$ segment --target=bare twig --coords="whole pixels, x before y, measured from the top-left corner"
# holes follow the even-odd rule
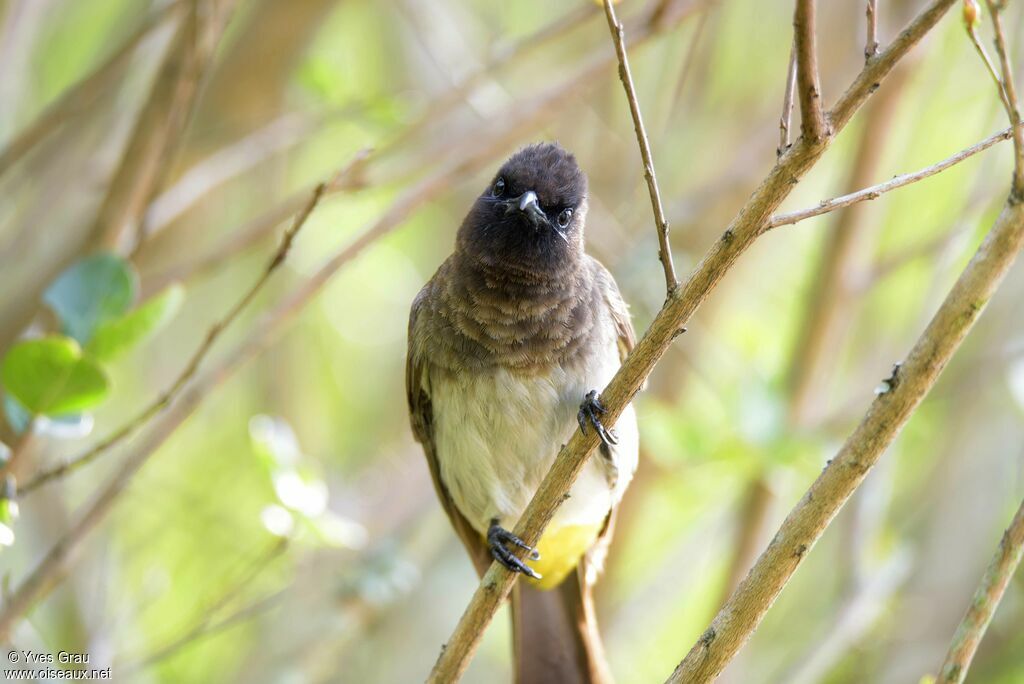
[[[879,45],[877,37],[878,19],[877,0],[867,0],[866,5],[866,42],[864,55],[866,61],[878,54],[879,49]]]
[[[29,124],[12,138],[0,152],[0,177],[29,151],[76,114],[89,106],[100,94],[122,66],[128,62],[144,39],[166,20],[169,14],[180,6],[180,0],[176,0],[154,11],[115,52],[88,74],[65,91]]]
[[[802,177],[827,149],[832,136],[817,138],[804,136],[786,152],[701,261],[689,279],[671,294],[643,336],[601,395],[607,410],[606,424],[613,424],[638,391],[658,361],[692,315],[733,264],[761,233],[770,215],[791,191],[794,181]],[[498,563],[492,563],[431,672],[428,681],[437,684],[457,681],[468,665],[486,627],[518,578]],[[585,435],[577,431],[563,448],[515,527],[514,533],[528,544],[536,544],[590,454],[598,444],[597,435],[592,431]],[[843,95],[832,110],[832,119],[837,130],[841,128],[900,59],[934,26],[955,0],[933,0],[932,4],[907,27],[878,58],[870,62]],[[735,652],[737,644],[718,665],[718,670]]]
[[[1000,100],[1009,111],[1009,106],[1006,93],[1003,87],[1003,83],[995,66],[984,47],[977,34],[974,22],[968,21],[966,25],[968,35],[972,43],[983,62],[987,71],[992,78],[997,88]]]
[[[958,684],[964,681],[975,653],[1014,573],[1024,555],[1024,500],[1009,526],[1005,531],[996,552],[984,574],[967,611],[956,631],[937,680],[937,684]]]
[[[650,146],[647,136],[629,66],[625,44],[623,27],[616,17],[612,0],[604,0],[604,7],[609,29],[612,35],[619,64],[619,76],[625,90],[644,167],[644,175],[648,188],[656,225],[659,244],[659,258],[663,267],[667,291],[670,295],[678,286],[668,234],[669,227],[663,208]]]
[[[133,434],[142,426],[170,405],[181,391],[194,377],[203,361],[219,337],[249,305],[287,256],[295,237],[325,192],[326,184],[322,183],[316,187],[295,219],[290,229],[286,231],[274,255],[261,275],[248,290],[225,315],[211,326],[205,338],[193,354],[187,365],[168,389],[124,426],[82,454],[38,474],[21,489],[22,493],[28,493],[51,480],[61,477],[74,470],[86,465],[108,450]]]
[[[780,141],[777,150],[777,156],[781,156],[790,146],[790,128],[796,84],[797,67],[795,41],[791,47],[784,93],[782,112],[780,119]]]
[[[797,86],[801,112],[801,132],[804,137],[816,142],[827,134],[825,116],[822,105],[820,79],[817,60],[815,13],[816,0],[797,0],[794,13],[794,45],[797,67]]]
[[[789,225],[867,200],[873,200],[888,192],[916,182],[937,174],[995,145],[1012,137],[1012,129],[1007,129],[983,140],[935,164],[915,172],[895,176],[888,181],[859,190],[855,192],[822,201],[816,206],[796,211],[773,216],[768,223],[769,229],[784,225]]]
[[[1019,201],[1024,201],[1024,133],[1018,125],[1021,120],[1013,73],[1001,20],[1001,11],[1005,3],[998,3],[991,0],[987,0],[994,31],[996,48],[1000,61],[1002,76],[1000,88],[1011,126],[1014,130],[1015,163],[1014,168],[1012,196]]]

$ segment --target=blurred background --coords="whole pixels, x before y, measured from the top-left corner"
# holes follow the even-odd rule
[[[414,295],[447,255],[463,214],[508,153],[533,140],[557,140],[575,153],[590,178],[589,251],[612,270],[642,332],[662,302],[664,285],[641,163],[602,10],[591,1],[367,0],[5,0],[0,4],[0,354],[21,338],[61,328],[48,301],[56,278],[97,253],[115,253],[129,276],[132,306],[161,302],[160,321],[129,350],[101,364],[110,384],[103,402],[62,418],[38,419],[27,445],[10,400],[0,441],[24,446],[18,484],[111,434],[174,382],[206,334],[262,273],[288,220],[318,181],[335,179],[279,271],[202,362],[193,415],[177,429],[165,416],[94,462],[20,496],[20,516],[9,516],[0,562],[5,590],[17,586],[155,429],[169,429],[83,543],[69,570],[10,636],[17,649],[89,652],[94,667],[112,666],[115,682],[411,682],[423,680],[478,582],[437,501],[421,453],[408,428],[403,381],[407,314]],[[641,468],[623,504],[607,571],[597,590],[600,619],[616,678],[625,684],[661,681],[672,671],[869,404],[875,389],[912,344],[993,220],[1010,187],[1010,146],[1006,142],[942,174],[862,205],[770,232],[728,274],[656,369],[637,405],[642,437]],[[807,559],[757,632],[722,677],[725,682],[912,682],[937,669],[974,588],[1024,490],[1024,272],[1017,266],[923,406]],[[750,0],[624,0],[619,6],[671,229],[677,271],[687,275],[774,162],[791,38],[791,3]],[[783,207],[793,210],[933,163],[1006,127],[992,83],[965,35],[957,9],[896,69]],[[832,103],[864,64],[864,2],[818,3],[823,100]],[[970,682],[1024,682],[1024,577],[1018,572],[977,655]],[[489,631],[464,681],[506,681],[510,675],[510,634],[504,609]],[[924,2],[879,2],[883,47]],[[1014,56],[1024,54],[1021,8],[1013,3],[1005,19]],[[253,362],[233,364],[234,351],[250,343],[262,348]]]

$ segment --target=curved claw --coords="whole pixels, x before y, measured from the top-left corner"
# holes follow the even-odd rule
[[[528,557],[532,560],[540,560],[540,555],[538,551],[524,542],[518,537],[498,525],[498,520],[493,520],[488,531],[487,539],[490,552],[493,558],[512,571],[524,574],[534,579],[542,579],[541,575],[528,566],[507,548],[506,543],[522,549],[528,551]]]
[[[591,390],[585,397],[577,415],[578,422],[582,432],[586,435],[588,423],[593,426],[604,445],[609,446],[618,445],[618,439],[613,430],[606,429],[600,419],[600,415],[606,413],[606,409],[602,404],[596,390]]]

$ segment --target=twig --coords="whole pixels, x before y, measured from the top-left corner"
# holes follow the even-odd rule
[[[866,43],[864,55],[866,61],[878,54],[879,49],[879,45],[877,37],[878,19],[877,0],[867,0],[866,5]]]
[[[796,54],[797,72],[797,84],[801,113],[801,134],[815,142],[826,135],[826,123],[821,98],[821,90],[817,59],[815,16],[816,0],[796,0],[793,23],[794,29],[794,49]]]
[[[780,119],[780,141],[777,150],[777,156],[781,156],[790,146],[790,126],[794,100],[797,70],[795,40],[791,48],[784,93],[782,112]]]
[[[1013,136],[1010,128],[983,140],[933,165],[917,171],[893,177],[888,181],[859,190],[855,192],[822,201],[816,206],[788,213],[775,215],[768,221],[768,230],[783,225],[789,225],[867,200],[873,200],[888,192],[937,174]]]
[[[957,629],[941,669],[936,684],[958,684],[964,681],[975,653],[1014,573],[1024,554],[1024,500],[1009,526],[1005,531],[996,552],[984,574],[965,615]]]
[[[61,477],[74,470],[84,466],[134,433],[143,425],[170,405],[181,391],[194,377],[203,361],[221,335],[248,306],[286,257],[296,236],[323,195],[327,185],[321,182],[313,191],[302,210],[296,216],[290,229],[286,231],[274,255],[261,275],[229,312],[212,326],[186,366],[171,386],[154,401],[120,429],[85,452],[38,474],[21,489],[22,494],[28,493],[51,480]]]
[[[786,152],[702,260],[688,280],[671,294],[646,332],[601,395],[607,411],[606,424],[613,425],[624,408],[637,393],[655,365],[692,315],[733,264],[761,233],[770,215],[793,189],[793,181],[802,177],[824,153],[832,137],[817,138],[803,137]],[[518,578],[498,563],[492,563],[428,677],[428,682],[435,684],[454,682],[462,675],[479,643],[483,632]],[[577,431],[563,448],[515,527],[514,533],[528,544],[536,544],[590,454],[598,444],[597,435],[591,430],[586,436]],[[832,109],[834,126],[838,131],[869,96],[875,83],[880,82],[903,56],[934,26],[955,0],[935,0],[877,59],[870,61]],[[723,666],[735,649],[718,665]]]
[[[663,208],[650,146],[647,136],[629,66],[625,44],[623,27],[616,17],[612,0],[604,0],[604,7],[609,29],[612,35],[619,64],[619,76],[625,90],[644,167],[644,175],[648,188],[656,225],[659,244],[659,257],[664,271],[667,292],[671,294],[678,286],[668,234],[669,227]]]
[[[84,77],[66,90],[27,126],[14,136],[0,152],[0,177],[28,152],[77,113],[89,106],[100,94],[120,67],[129,61],[138,46],[154,29],[162,24],[173,10],[177,10],[181,0],[176,0],[154,11],[113,54]]]
[[[983,310],[1024,245],[1024,204],[1008,200],[997,220],[906,359],[885,382],[886,390],[877,396],[859,425],[790,514],[750,573],[668,680],[674,684],[709,681],[716,677],[751,634],[801,562],[843,504],[849,498],[916,409]]]
[[[997,3],[992,0],[987,0],[994,31],[996,48],[1000,61],[1002,76],[1000,88],[1011,126],[1014,130],[1014,144],[1015,152],[1012,196],[1019,201],[1024,201],[1024,133],[1018,124],[1021,120],[1014,78],[1001,21],[1001,12],[1004,3]]]
[[[996,86],[1000,100],[1008,111],[1010,107],[1002,81],[996,68],[984,47],[977,34],[974,22],[968,21],[966,25],[968,35],[979,56],[980,56],[985,66],[987,71],[992,78]]]

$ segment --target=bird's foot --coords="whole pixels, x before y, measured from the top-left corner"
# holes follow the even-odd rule
[[[588,423],[593,426],[601,440],[602,444],[607,450],[610,446],[618,444],[618,439],[614,431],[605,428],[600,419],[600,415],[606,413],[606,409],[602,404],[596,390],[591,390],[585,397],[580,407],[577,417],[582,432],[586,435]]]
[[[512,571],[524,574],[534,579],[540,579],[542,577],[510,551],[507,544],[528,551],[529,560],[540,560],[540,555],[536,549],[523,542],[520,538],[500,526],[497,519],[493,519],[488,530],[487,541],[492,557],[508,569]]]

